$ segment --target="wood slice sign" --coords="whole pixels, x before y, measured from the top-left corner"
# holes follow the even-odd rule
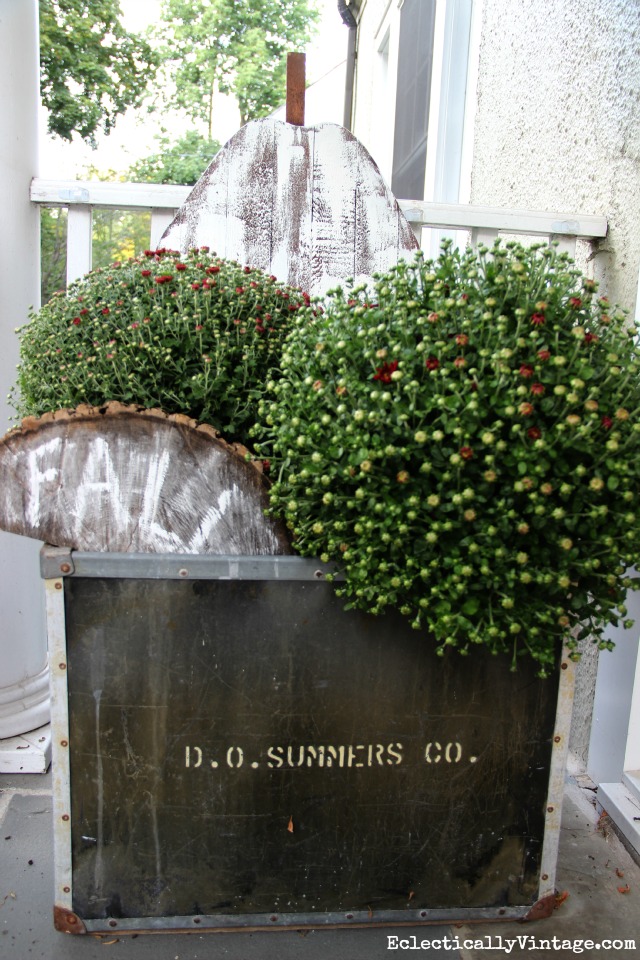
[[[311,293],[319,295],[353,277],[357,283],[370,278],[374,272],[383,272],[418,248],[417,240],[367,150],[344,128],[331,123],[308,128],[267,119],[246,124],[219,152],[192,191],[161,239],[160,245],[184,252],[193,247],[210,246],[219,256],[261,269]]]
[[[268,505],[267,483],[258,469],[244,458],[245,448],[225,443],[212,428],[180,415],[168,416],[157,410],[143,410],[114,403],[100,410],[86,406],[28,419],[0,440],[0,529],[84,551],[140,552],[247,555],[290,553],[285,527],[264,515]]]

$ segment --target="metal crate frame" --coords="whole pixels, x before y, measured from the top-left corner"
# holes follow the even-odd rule
[[[566,763],[575,681],[575,666],[564,649],[561,662],[537,900],[529,906],[416,909],[338,913],[296,913],[120,918],[85,920],[73,913],[71,833],[70,760],[64,577],[194,580],[323,580],[333,568],[317,561],[288,556],[215,556],[85,553],[45,546],[41,555],[41,574],[45,581],[52,705],[53,789],[55,897],[54,913],[56,929],[71,933],[130,933],[171,931],[175,932],[294,929],[331,927],[411,926],[482,921],[531,920],[548,917],[555,907],[555,880]]]

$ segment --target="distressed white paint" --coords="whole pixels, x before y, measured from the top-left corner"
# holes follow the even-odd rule
[[[263,515],[269,503],[264,482],[254,467],[204,429],[197,430],[194,423],[120,408],[117,414],[88,413],[41,421],[24,431],[13,431],[0,441],[0,529],[83,551],[161,552],[231,554],[276,554],[289,551],[283,527]]]
[[[48,770],[51,760],[51,732],[49,724],[19,736],[0,740],[0,773],[16,774],[35,773],[44,773]]]
[[[367,151],[343,128],[330,123],[307,128],[268,119],[247,124],[220,150],[161,239],[162,245],[183,251],[205,245],[226,257],[264,270],[291,284],[319,296],[351,276],[358,282],[370,278],[373,273],[386,270],[417,247],[412,233]]]
[[[18,342],[13,329],[26,321],[30,305],[39,304],[39,245],[38,210],[28,202],[30,181],[37,172],[38,61],[37,0],[0,0],[0,86],[3,92],[0,98],[0,180],[3,184],[2,227],[0,234],[0,434],[9,427],[10,412],[6,398],[15,378],[15,365],[18,359]],[[46,723],[49,715],[48,687],[44,679],[47,659],[46,640],[39,574],[38,545],[7,533],[0,533],[0,696],[4,701],[0,714],[0,740],[21,735]]]

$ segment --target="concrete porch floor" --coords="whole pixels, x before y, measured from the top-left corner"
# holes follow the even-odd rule
[[[250,932],[219,934],[176,934],[125,936],[94,935],[75,937],[55,932],[52,922],[53,881],[51,773],[44,775],[0,775],[0,958],[48,960],[149,958],[153,960],[206,960],[213,957],[240,960],[373,960],[401,955],[454,960],[497,960],[506,956],[536,960],[575,956],[624,959],[640,956],[640,868],[618,839],[605,816],[598,816],[593,792],[569,777],[565,792],[557,880],[558,894],[568,894],[551,918],[533,923],[485,923],[463,926],[326,930]],[[606,949],[604,941],[635,941],[635,945]],[[429,947],[422,945],[424,940],[441,942]],[[584,940],[593,940],[593,946],[584,948]]]

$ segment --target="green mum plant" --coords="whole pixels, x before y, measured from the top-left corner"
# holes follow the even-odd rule
[[[269,382],[270,394],[259,406],[264,428],[259,450],[274,457],[278,478],[271,490],[272,510],[285,515],[299,553],[337,562],[345,580],[337,586],[352,605],[377,614],[394,607],[435,638],[440,653],[450,646],[465,655],[477,644],[516,658],[527,651],[539,664],[543,676],[554,665],[558,639],[563,638],[577,657],[579,641],[590,636],[604,648],[603,630],[626,616],[624,600],[631,582],[623,573],[637,558],[640,545],[640,515],[634,508],[640,476],[640,360],[633,330],[625,328],[625,316],[596,295],[596,282],[581,278],[567,257],[546,246],[497,245],[459,253],[446,244],[436,263],[419,257],[376,278],[375,288],[334,292],[325,314],[298,316],[284,346],[281,378]]]
[[[17,385],[11,396],[19,416],[34,415],[83,403],[99,406],[110,400],[161,408],[168,413],[182,413],[218,427],[228,438],[245,443],[267,380],[280,355],[283,338],[293,314],[310,301],[308,296],[276,282],[276,278],[219,258],[203,247],[184,256],[169,250],[147,251],[140,257],[97,270],[71,285],[67,293],[56,294],[20,331],[20,359]]]

